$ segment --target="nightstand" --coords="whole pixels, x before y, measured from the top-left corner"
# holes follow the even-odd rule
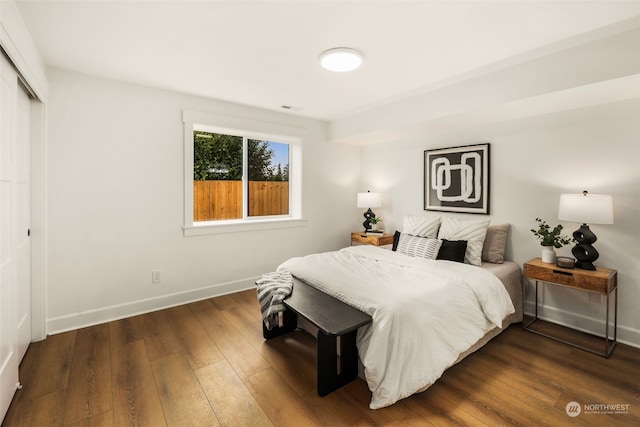
[[[387,245],[393,243],[393,234],[376,233],[352,232],[351,235],[351,245],[361,245],[365,244],[377,246]]]
[[[617,342],[617,301],[618,297],[617,284],[617,271],[601,267],[597,267],[595,271],[578,269],[568,269],[558,267],[554,264],[544,263],[539,257],[524,264],[524,277],[535,281],[535,315],[533,319],[523,324],[524,329],[608,358]],[[606,313],[604,337],[599,340],[604,339],[604,351],[597,350],[593,347],[579,344],[553,334],[553,328],[535,329],[534,324],[538,319],[538,285],[541,281],[551,285],[565,287],[606,297]],[[609,338],[610,328],[610,298],[614,292],[613,323],[613,338]],[[544,321],[552,325],[552,322]]]

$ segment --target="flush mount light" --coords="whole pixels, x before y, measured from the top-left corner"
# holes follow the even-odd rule
[[[360,51],[350,48],[332,48],[321,53],[319,57],[322,67],[330,71],[339,72],[348,72],[357,69],[362,64],[364,57]]]

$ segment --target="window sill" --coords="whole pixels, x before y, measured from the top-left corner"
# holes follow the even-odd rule
[[[230,221],[210,222],[202,224],[183,227],[184,237],[194,236],[232,233],[251,232],[265,230],[269,230],[287,228],[305,227],[307,223],[307,219],[293,218],[281,218],[277,219],[267,219],[243,221]]]

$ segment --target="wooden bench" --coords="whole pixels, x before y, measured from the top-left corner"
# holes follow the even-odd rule
[[[283,312],[283,325],[269,330],[263,325],[263,335],[266,340],[291,332],[297,328],[297,316],[303,317],[318,328],[317,338],[317,392],[319,396],[325,396],[353,380],[357,377],[358,369],[358,355],[356,345],[356,337],[357,329],[372,322],[370,316],[300,281],[296,281],[292,293],[284,300],[284,304],[288,309]],[[340,345],[340,363],[338,367],[338,340]]]

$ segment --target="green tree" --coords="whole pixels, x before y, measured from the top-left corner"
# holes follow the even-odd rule
[[[283,170],[281,164],[277,164],[277,169],[274,175],[273,176],[273,180],[276,181],[283,181]]]
[[[273,180],[274,172],[274,167],[271,161],[275,153],[269,146],[268,141],[248,139],[248,158],[249,180],[252,181],[269,181]]]
[[[194,180],[241,180],[243,174],[242,167],[243,137],[199,131],[194,131]],[[268,141],[252,139],[248,139],[248,178],[252,181],[288,181],[288,166],[273,165],[272,160],[275,154]]]
[[[194,180],[242,180],[242,137],[197,131],[194,134]]]

